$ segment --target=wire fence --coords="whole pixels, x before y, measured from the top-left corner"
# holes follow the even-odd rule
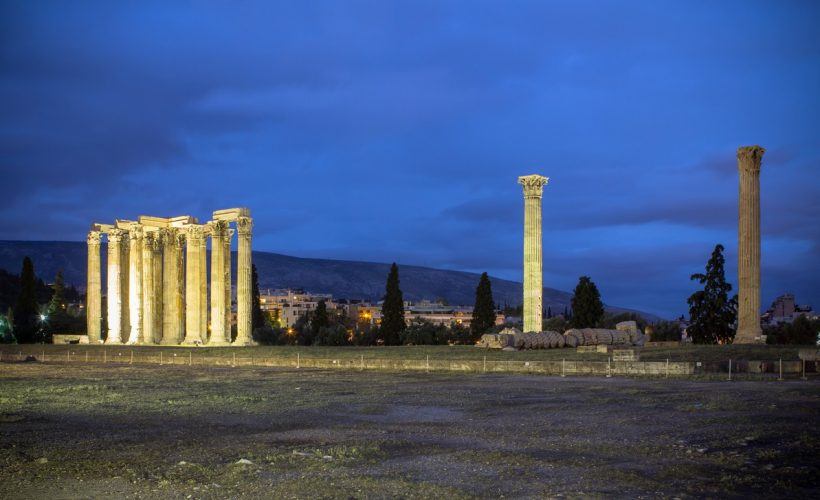
[[[776,379],[797,378],[806,379],[817,376],[817,362],[772,360],[764,361],[732,360],[705,363],[682,361],[617,361],[610,357],[601,361],[576,360],[572,359],[527,361],[521,360],[470,359],[436,359],[428,355],[422,359],[373,358],[362,355],[358,357],[311,357],[296,353],[291,356],[259,356],[235,352],[211,355],[190,350],[184,351],[144,350],[127,348],[71,349],[55,352],[30,346],[22,347],[0,349],[0,362],[14,362],[35,361],[47,363],[92,363],[96,364],[216,367],[270,367],[274,368],[402,371],[540,374],[558,376],[640,376],[661,378],[718,375],[730,380],[734,377]]]

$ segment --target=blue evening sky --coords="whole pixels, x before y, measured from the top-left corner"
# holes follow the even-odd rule
[[[299,256],[381,261],[481,272],[521,280],[523,200],[516,176],[537,172],[552,178],[544,193],[544,285],[571,291],[580,275],[591,275],[608,303],[643,309],[669,317],[685,312],[691,273],[700,272],[716,242],[727,247],[727,278],[736,285],[737,146],[758,143],[767,148],[761,176],[764,306],[784,291],[820,308],[820,2],[692,1],[340,1],[275,2],[69,2],[23,1],[0,4],[0,239],[84,240],[89,223],[146,214],[207,216],[213,209],[248,205],[256,218],[254,248]]]

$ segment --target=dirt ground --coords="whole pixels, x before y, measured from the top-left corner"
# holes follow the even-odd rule
[[[820,490],[820,381],[753,382],[539,377],[535,376],[352,372],[310,370],[212,368],[177,366],[82,365],[3,362],[0,366],[0,498],[146,497],[151,498],[204,498],[249,497],[303,498],[616,496],[621,497],[817,497]]]

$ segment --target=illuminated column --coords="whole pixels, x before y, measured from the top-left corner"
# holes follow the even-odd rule
[[[233,343],[237,345],[249,345],[253,344],[252,337],[252,280],[251,247],[252,219],[248,217],[239,217],[237,221],[238,243],[237,286],[237,338]]]
[[[185,313],[185,258],[184,253],[186,238],[185,233],[181,230],[177,232],[175,252],[177,263],[176,269],[177,273],[176,302],[175,308],[176,312],[177,327],[179,334],[177,344],[182,342],[186,324]]]
[[[164,228],[162,232],[163,258],[163,327],[161,345],[175,345],[179,343],[181,335],[178,310],[178,297],[180,286],[178,273],[179,264],[177,252],[178,231],[174,228]]]
[[[121,309],[121,340],[128,337],[130,329],[130,324],[129,315],[130,317],[129,296],[130,292],[129,287],[130,278],[129,237],[127,230],[123,230],[123,234],[120,246],[120,279],[121,287],[120,291]]]
[[[154,344],[155,313],[156,315],[155,306],[154,261],[156,238],[154,232],[145,232],[143,239],[142,254],[142,335],[138,343],[147,344]]]
[[[101,237],[99,231],[89,231],[87,238],[88,251],[87,272],[87,301],[86,305],[87,327],[87,335],[90,344],[96,344],[100,342],[101,338],[101,283],[100,248]]]
[[[199,291],[199,301],[200,309],[199,313],[200,327],[200,336],[204,344],[208,339],[208,302],[207,261],[207,236],[205,233],[205,226],[202,226],[203,230],[202,236],[199,240],[199,263],[200,267],[199,272],[199,281],[198,285]]]
[[[523,287],[523,319],[525,332],[538,332],[542,330],[543,289],[542,260],[542,200],[543,186],[548,183],[548,178],[538,175],[519,176],[518,181],[523,187],[525,205],[524,228],[524,264]]]
[[[737,331],[733,342],[738,344],[765,343],[766,339],[762,334],[760,323],[760,194],[759,177],[762,157],[766,150],[759,146],[738,147],[737,153],[739,176],[739,213],[738,236],[738,270],[739,286]]]
[[[185,306],[186,315],[184,344],[202,344],[201,325],[201,307],[200,303],[201,293],[200,272],[201,268],[199,260],[200,256],[200,243],[204,238],[203,226],[192,225],[187,228],[186,267]]]
[[[154,308],[153,315],[153,328],[152,337],[147,340],[151,343],[157,343],[162,339],[163,325],[163,300],[164,289],[163,276],[163,246],[161,232],[154,232],[153,245],[152,244],[153,256],[153,304]]]
[[[226,345],[228,342],[225,331],[225,286],[224,282],[225,276],[225,260],[224,256],[225,246],[224,240],[228,230],[226,221],[215,221],[210,223],[211,228],[211,330],[208,345]]]
[[[132,224],[129,231],[129,319],[130,329],[127,343],[132,345],[139,343],[142,339],[143,307],[143,298],[142,294],[143,282],[143,230],[140,224]]]
[[[115,228],[109,231],[108,238],[107,279],[107,319],[108,329],[106,341],[107,344],[116,343],[121,343],[122,319],[122,273],[121,265],[122,251],[120,247],[124,236],[124,231]]]
[[[223,255],[225,260],[225,265],[224,270],[225,276],[224,280],[225,306],[226,308],[225,317],[226,338],[229,343],[232,338],[232,296],[231,292],[232,278],[232,272],[231,259],[232,261],[231,247],[234,230],[227,228],[226,238],[223,240],[225,247]]]

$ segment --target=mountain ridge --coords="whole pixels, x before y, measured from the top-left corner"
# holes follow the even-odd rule
[[[381,298],[390,264],[386,263],[301,257],[261,251],[253,251],[253,261],[257,268],[260,289],[298,288],[317,293],[330,293],[336,298],[362,299],[374,301]],[[65,281],[84,290],[86,282],[87,248],[85,242],[57,241],[24,241],[0,240],[0,267],[12,273],[18,273],[23,258],[28,255],[32,258],[36,274],[47,282],[51,281],[58,270],[62,270]],[[401,286],[405,300],[437,299],[442,298],[451,304],[468,305],[473,303],[475,290],[480,274],[470,272],[438,269],[415,265],[398,263]],[[494,301],[500,305],[520,305],[522,296],[522,283],[491,276]],[[544,287],[544,307],[551,307],[553,314],[560,314],[570,303],[572,293]],[[660,319],[657,315],[633,309],[607,305],[608,312],[637,312],[650,322]],[[236,257],[232,261],[235,275]]]

